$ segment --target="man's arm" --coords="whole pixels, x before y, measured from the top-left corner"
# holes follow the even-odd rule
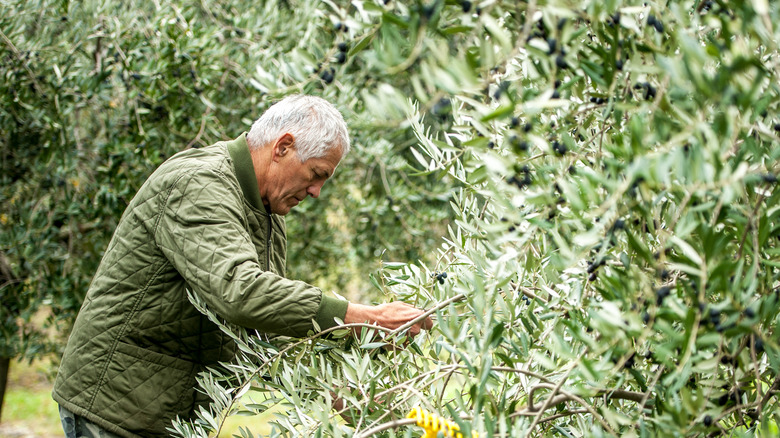
[[[332,318],[325,318],[324,313],[341,318],[346,313],[347,303],[323,295],[320,289],[301,281],[291,280],[265,270],[245,223],[242,198],[237,186],[231,184],[220,170],[205,165],[192,170],[175,181],[167,191],[166,201],[160,210],[158,221],[154,224],[154,239],[162,253],[182,277],[191,291],[201,297],[213,311],[231,323],[269,333],[298,337],[304,336],[313,328],[312,322],[315,318],[322,329],[337,325]]]

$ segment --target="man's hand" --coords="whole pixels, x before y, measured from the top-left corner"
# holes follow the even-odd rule
[[[349,303],[345,317],[344,322],[348,324],[353,323],[362,323],[375,324],[393,330],[402,326],[412,320],[421,316],[424,311],[402,302],[393,302],[372,306],[353,303]],[[423,320],[416,323],[409,329],[409,333],[412,337],[418,335],[421,329],[430,329],[433,325],[432,318],[428,317]]]

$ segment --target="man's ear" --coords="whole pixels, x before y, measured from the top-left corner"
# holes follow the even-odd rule
[[[278,138],[274,144],[273,157],[275,161],[289,154],[293,153],[295,140],[292,134],[286,133]]]

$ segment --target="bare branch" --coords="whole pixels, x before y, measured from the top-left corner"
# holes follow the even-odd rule
[[[356,438],[365,438],[381,432],[386,430],[409,425],[416,424],[416,419],[400,419],[398,420],[394,420],[380,425],[367,430],[361,434],[356,436]]]
[[[618,436],[595,409],[593,406],[580,397],[560,389],[565,379],[564,379],[555,386],[547,384],[539,384],[538,387],[545,387],[553,390],[553,394],[557,392],[561,393],[563,395],[547,399],[540,409],[540,413],[549,407],[554,406],[553,403],[559,404],[567,400],[575,401],[584,407],[604,428],[607,432],[614,436]],[[537,415],[534,421],[529,428],[530,431],[540,422],[541,417]],[[564,401],[563,398],[569,399]]]
[[[436,312],[436,311],[448,306],[451,303],[461,301],[466,298],[465,294],[461,293],[439,303],[435,306],[425,312],[418,317],[395,329],[390,332],[393,334],[400,333],[418,323],[424,320],[429,316]]]

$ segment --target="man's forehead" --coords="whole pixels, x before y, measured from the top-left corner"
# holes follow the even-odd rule
[[[337,167],[341,160],[341,155],[340,151],[335,148],[332,148],[323,156],[316,159],[309,160],[312,162],[311,164],[315,169],[326,173],[329,178]]]

